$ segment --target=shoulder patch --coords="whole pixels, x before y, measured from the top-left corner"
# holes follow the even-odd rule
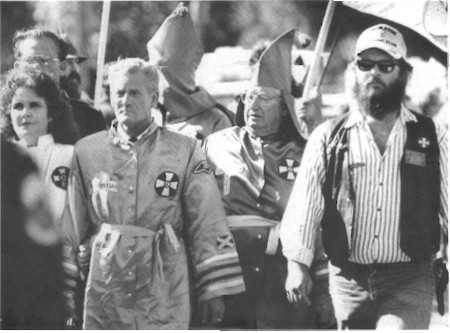
[[[51,177],[52,181],[55,185],[56,186],[64,190],[66,190],[68,186],[68,182],[70,170],[69,168],[64,166],[60,166],[60,167],[55,168],[53,172]]]
[[[201,161],[195,168],[193,172],[194,174],[198,174],[199,173],[204,172],[208,174],[210,174],[212,171],[212,169],[208,162],[205,160],[203,161]]]
[[[231,249],[234,248],[234,240],[231,234],[226,235],[217,237],[216,241],[216,245],[219,250],[221,250],[229,248]]]
[[[173,196],[176,192],[178,188],[179,183],[179,179],[177,175],[175,173],[168,171],[161,173],[157,178],[156,182],[155,183],[155,189],[158,194],[162,197],[168,197]]]

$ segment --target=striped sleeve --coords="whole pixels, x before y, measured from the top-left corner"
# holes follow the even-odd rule
[[[326,137],[326,131],[329,125],[328,123],[323,123],[316,128],[308,140],[297,177],[281,223],[280,233],[280,237],[283,247],[283,254],[289,259],[310,266],[313,260],[314,255],[316,235],[323,215],[324,205],[324,199],[322,193],[322,188],[325,176],[325,168],[323,160],[324,148]]]
[[[447,127],[442,124],[438,123],[436,125],[437,136],[439,147],[440,157],[439,155],[440,171],[440,191],[441,189],[440,198],[440,208],[439,212],[442,228],[445,236],[448,237],[448,132]]]
[[[197,267],[196,289],[198,293],[198,298],[200,302],[224,295],[232,295],[245,291],[243,278],[238,256],[236,251],[229,251],[231,252],[216,255],[200,263]]]
[[[197,294],[197,299],[201,302],[224,295],[230,295],[239,293],[245,290],[242,273],[233,237],[229,229],[218,188],[212,173],[204,155],[197,144],[194,145],[192,157],[187,168],[187,173],[183,190],[183,215],[185,219],[185,229],[195,269],[195,282]]]

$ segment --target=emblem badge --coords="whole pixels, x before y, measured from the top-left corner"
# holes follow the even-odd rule
[[[297,175],[300,163],[298,161],[291,159],[287,158],[286,160],[279,164],[279,175],[283,178],[289,180],[295,180],[296,176]]]
[[[177,175],[172,172],[167,171],[165,172],[164,172],[158,176],[155,185],[155,189],[158,194],[163,197],[167,197],[171,196],[175,194],[178,188],[179,183],[179,179]]]
[[[419,146],[424,149],[428,148],[430,144],[430,141],[425,137],[421,137],[418,141]]]
[[[68,186],[68,181],[70,170],[68,167],[61,166],[56,168],[55,168],[52,174],[51,178],[54,184],[58,187],[64,190],[66,190]]]
[[[229,235],[221,236],[217,237],[216,242],[217,247],[220,251],[221,250],[228,248],[234,248],[234,240],[231,234],[227,234]]]

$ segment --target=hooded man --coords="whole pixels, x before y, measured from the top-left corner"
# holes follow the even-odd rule
[[[203,55],[203,49],[195,31],[194,24],[186,6],[180,4],[174,11],[163,23],[159,29],[148,43],[147,48],[149,55],[149,63],[160,68],[160,78],[161,88],[159,102],[160,109],[166,119],[167,127],[174,129],[197,139],[202,143],[208,135],[219,130],[232,126],[232,113],[221,105],[202,87],[195,85],[195,73]]]
[[[281,253],[281,248],[278,237],[279,223],[283,215],[302,158],[305,141],[300,134],[300,125],[294,110],[294,100],[291,93],[291,52],[294,40],[297,36],[297,29],[292,29],[279,37],[264,51],[257,64],[246,92],[242,96],[237,109],[236,122],[237,126],[223,130],[208,137],[204,146],[205,153],[214,173],[222,195],[222,199],[236,244],[246,284],[246,294],[232,300],[227,304],[223,326],[251,329],[298,329],[327,327],[334,322],[327,281],[327,260],[321,248],[320,238],[317,242],[316,260],[311,272],[315,276],[316,286],[311,299],[316,307],[306,306],[295,307],[289,304],[285,294],[286,262]],[[314,319],[320,322],[320,327]]]

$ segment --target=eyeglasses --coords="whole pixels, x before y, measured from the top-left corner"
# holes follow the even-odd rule
[[[78,64],[78,65],[85,61],[85,59],[81,58],[67,58],[64,60],[67,64],[71,65],[72,64]]]
[[[267,94],[249,93],[245,93],[245,94],[241,96],[241,101],[246,104],[250,104],[254,102],[257,98],[262,105],[268,105],[271,101],[281,97],[283,95],[272,96]]]
[[[48,67],[53,66],[59,64],[60,60],[56,58],[54,58],[47,56],[38,55],[34,56],[31,56],[20,58],[19,62],[24,63],[22,64],[34,66],[39,65],[43,67]]]
[[[399,64],[399,61],[395,60],[390,60],[374,61],[367,59],[359,59],[356,61],[357,67],[358,65],[359,70],[366,72],[371,70],[376,64],[382,73],[390,73],[394,70],[395,66]]]

